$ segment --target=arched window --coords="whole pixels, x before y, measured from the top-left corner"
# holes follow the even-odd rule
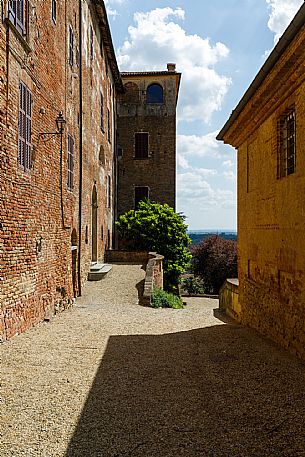
[[[147,89],[147,103],[152,104],[162,104],[164,100],[163,93],[163,87],[158,84],[151,84]]]

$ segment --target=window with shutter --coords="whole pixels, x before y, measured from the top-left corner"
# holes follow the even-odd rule
[[[149,198],[149,187],[145,186],[136,186],[134,189],[134,195],[135,209],[137,209],[140,201],[144,200]]]
[[[30,170],[32,165],[31,160],[31,141],[32,119],[32,95],[30,91],[26,85],[22,82],[20,82],[19,91],[19,117],[18,122],[19,126],[18,145],[18,162],[25,171]]]
[[[71,26],[69,26],[69,65],[72,66],[73,66],[74,62],[74,37],[73,30]]]
[[[25,0],[9,0],[8,5],[8,17],[11,22],[12,22],[20,33],[20,34],[24,36],[26,34],[25,17],[26,16],[25,11],[26,4]]]
[[[67,183],[68,189],[71,190],[73,189],[73,179],[74,159],[74,141],[73,137],[69,134],[68,135],[68,156],[67,171],[68,169]]]
[[[148,133],[146,132],[142,132],[138,133],[135,133],[135,158],[137,159],[141,159],[148,158]]]
[[[292,107],[285,113],[281,116],[278,122],[278,179],[289,175],[295,172],[296,164],[296,122],[295,109]]]
[[[110,208],[111,208],[112,193],[111,190],[111,176],[108,175],[108,182],[107,197],[108,197],[107,200],[107,207]]]

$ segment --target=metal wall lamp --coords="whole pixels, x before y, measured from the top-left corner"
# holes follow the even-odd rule
[[[56,119],[55,119],[57,130],[56,132],[41,132],[40,131],[39,136],[50,135],[62,135],[64,132],[66,121],[64,118],[62,111],[60,111]]]

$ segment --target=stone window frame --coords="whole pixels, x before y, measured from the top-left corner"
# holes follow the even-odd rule
[[[32,120],[33,102],[33,98],[32,93],[28,87],[24,82],[20,81],[19,86],[19,105],[18,128],[18,163],[21,168],[25,171],[30,171],[32,167],[32,146],[31,142],[32,128]]]
[[[111,132],[112,134],[111,129],[111,112],[109,108],[107,108],[107,138],[109,143],[111,144]]]
[[[278,119],[278,129],[277,166],[277,178],[280,179],[288,176],[294,173],[296,169],[296,113],[295,106],[292,106],[284,112]]]
[[[149,151],[149,132],[145,131],[146,132],[142,131],[138,132],[134,132],[134,159],[139,160],[148,159],[150,158]],[[140,135],[144,137],[144,134],[147,139],[145,149],[146,150],[142,151],[143,141],[140,140]],[[137,141],[137,138],[139,138],[139,141]]]
[[[145,199],[149,199],[150,197],[150,188],[151,187],[147,186],[134,185],[134,196],[133,194],[134,200],[134,209],[136,210],[140,201],[143,201]],[[136,193],[138,189],[147,189],[147,195],[138,199],[136,197]]]

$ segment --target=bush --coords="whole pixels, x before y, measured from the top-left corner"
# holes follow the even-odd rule
[[[187,292],[189,295],[194,294],[204,294],[205,291],[203,285],[202,281],[198,277],[190,276],[191,277],[187,277],[182,280],[182,284],[183,290]]]
[[[176,295],[167,292],[161,289],[157,288],[155,288],[152,295],[151,302],[151,307],[156,308],[168,308],[179,309],[183,308],[183,303],[181,298]]]
[[[193,262],[194,274],[200,276],[202,279],[204,287],[207,292],[218,294],[221,287],[227,278],[232,278],[237,277],[237,245],[236,241],[226,240],[218,236],[214,235],[207,238],[197,245],[192,247],[191,251],[193,255]]]
[[[116,223],[122,240],[129,242],[129,247],[136,250],[144,250],[153,251],[164,256],[164,282],[166,290],[177,290],[180,275],[183,273],[191,258],[191,254],[187,248],[191,242],[187,234],[187,226],[184,222],[185,217],[177,213],[167,204],[163,205],[146,200],[140,202],[136,210],[131,210],[120,216]]]

